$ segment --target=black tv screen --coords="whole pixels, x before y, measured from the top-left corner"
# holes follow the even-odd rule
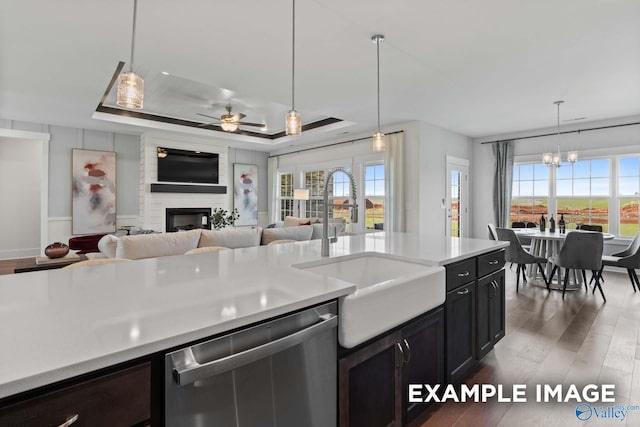
[[[158,147],[158,160],[157,164],[158,168],[158,181],[165,182],[185,182],[194,183],[219,184],[219,155],[215,153],[198,152]]]

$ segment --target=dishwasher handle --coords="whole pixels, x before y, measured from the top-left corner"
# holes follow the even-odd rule
[[[299,344],[312,336],[331,329],[337,326],[339,316],[328,314],[320,316],[321,321],[289,335],[253,348],[231,355],[205,363],[199,363],[195,360],[191,347],[181,350],[180,353],[186,352],[182,360],[189,360],[189,363],[183,368],[174,368],[173,371],[175,382],[179,385],[185,385],[235,369],[280,352]]]

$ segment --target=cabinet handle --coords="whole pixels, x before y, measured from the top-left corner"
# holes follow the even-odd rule
[[[407,350],[407,359],[405,363],[405,364],[409,364],[409,363],[411,359],[411,349],[409,344],[407,340],[405,339],[403,339],[403,341]]]
[[[468,271],[463,272],[465,273],[457,273],[458,277],[465,277],[470,275],[470,272]]]
[[[57,427],[68,427],[74,424],[79,419],[79,415],[77,414],[76,414],[71,417],[67,419],[64,423],[61,424]]]
[[[488,264],[491,265],[496,265],[500,262],[497,260],[491,260],[493,261],[489,261]]]
[[[400,368],[399,367],[403,366],[405,358],[405,353],[400,343],[396,343],[396,345],[400,352],[402,357],[401,356],[401,360],[396,366],[396,367]]]
[[[496,282],[495,281],[491,281],[490,283],[491,287],[493,290],[493,294],[492,294],[488,297],[492,299],[496,296],[497,292],[495,285]]]
[[[460,295],[465,295],[469,293],[469,289],[467,287],[466,289],[462,291],[458,291],[457,294]]]

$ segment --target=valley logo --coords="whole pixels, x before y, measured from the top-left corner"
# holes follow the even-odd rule
[[[640,405],[628,405],[630,406],[617,405],[606,407],[600,407],[592,406],[583,402],[577,406],[575,410],[575,414],[578,420],[583,421],[587,421],[591,419],[616,420],[623,421],[626,419],[628,411],[636,411],[640,410]]]

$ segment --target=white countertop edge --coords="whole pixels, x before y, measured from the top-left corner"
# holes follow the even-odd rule
[[[2,384],[0,388],[0,399],[8,397],[82,375],[169,349],[213,336],[226,333],[230,331],[312,306],[330,301],[352,293],[356,289],[356,285],[346,285],[342,288],[292,303],[276,307],[243,317],[237,318],[208,327],[120,351],[84,361],[73,365],[58,368],[28,377]]]
[[[495,241],[493,246],[489,248],[478,248],[474,250],[470,250],[464,253],[457,256],[447,257],[449,258],[438,260],[434,260],[432,261],[435,265],[442,266],[448,265],[453,263],[477,256],[485,254],[508,247],[511,243],[504,241]]]

